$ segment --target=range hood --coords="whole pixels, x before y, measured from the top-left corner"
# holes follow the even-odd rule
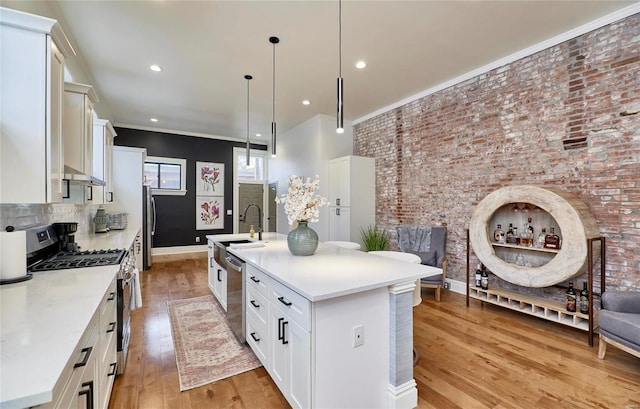
[[[69,183],[85,185],[98,186],[105,186],[106,182],[97,178],[83,173],[66,165],[64,167],[64,175],[63,179],[69,181]]]

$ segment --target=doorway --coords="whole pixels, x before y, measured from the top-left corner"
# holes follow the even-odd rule
[[[264,186],[262,184],[250,183],[239,183],[239,199],[238,204],[239,216],[242,216],[246,207],[250,204],[255,204],[259,206],[262,212],[264,212],[263,205]],[[253,225],[256,232],[258,231],[259,221],[259,211],[254,207],[247,209],[246,220],[239,221],[238,228],[238,233],[248,233],[250,230],[250,226]]]

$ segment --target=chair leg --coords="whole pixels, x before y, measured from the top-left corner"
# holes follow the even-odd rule
[[[435,300],[438,302],[440,302],[440,297],[441,287],[436,287],[435,290]]]
[[[599,343],[598,358],[600,359],[604,359],[606,351],[607,344],[606,343],[603,339],[601,335],[599,337]]]

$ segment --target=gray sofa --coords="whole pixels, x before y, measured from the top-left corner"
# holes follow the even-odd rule
[[[606,352],[607,343],[612,345],[629,353],[640,358],[640,292],[630,291],[605,291],[602,295],[602,308],[599,313],[598,317],[600,338],[598,357],[603,360]]]

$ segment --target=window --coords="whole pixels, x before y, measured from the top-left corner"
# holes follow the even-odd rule
[[[186,195],[186,160],[175,158],[158,157],[148,156],[145,161],[144,166],[144,178],[145,184],[150,186],[154,195]]]
[[[258,153],[251,151],[250,162],[249,166],[246,165],[246,150],[236,149],[237,173],[237,180],[252,180],[257,181],[265,179],[264,162],[265,164],[265,153],[261,151]]]

